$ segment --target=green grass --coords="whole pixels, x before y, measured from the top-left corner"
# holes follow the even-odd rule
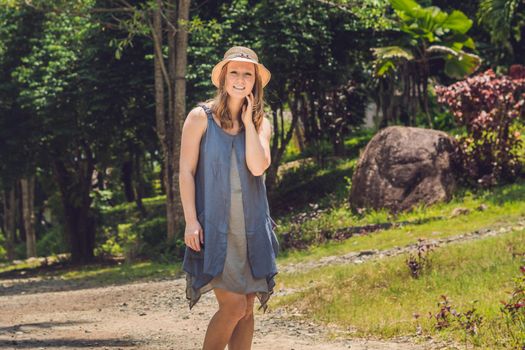
[[[441,203],[426,207],[420,206],[411,211],[394,217],[386,211],[372,211],[362,217],[352,214],[348,205],[344,203],[340,205],[336,203],[325,212],[321,213],[315,218],[298,225],[292,222],[291,216],[276,221],[279,225],[277,229],[278,237],[292,230],[310,238],[316,236],[321,229],[335,230],[340,228],[385,222],[400,222],[407,221],[416,223],[392,229],[374,232],[368,235],[352,237],[342,242],[330,242],[312,246],[305,250],[293,250],[283,251],[280,256],[280,263],[297,262],[308,260],[316,260],[324,256],[339,255],[354,251],[370,249],[387,249],[395,246],[411,244],[416,242],[418,238],[442,238],[461,234],[488,227],[495,227],[511,224],[525,217],[525,181],[521,180],[517,183],[496,188],[491,191],[481,191],[473,192],[464,190],[457,193],[449,203]],[[451,217],[454,208],[464,208],[470,210],[468,214]],[[482,204],[488,205],[487,210],[481,211],[477,209]]]
[[[427,207],[420,206],[409,213],[404,213],[395,218],[386,211],[372,211],[361,217],[351,214],[343,195],[327,198],[319,207],[328,207],[328,211],[295,227],[289,216],[277,220],[279,224],[277,231],[278,236],[293,228],[307,235],[316,235],[319,229],[331,229],[382,222],[428,220],[422,224],[412,224],[397,228],[375,232],[365,236],[356,236],[341,242],[335,241],[313,246],[306,250],[294,250],[282,251],[278,259],[278,264],[296,263],[318,259],[325,256],[346,254],[350,252],[371,249],[384,249],[414,243],[420,238],[440,238],[457,235],[482,228],[508,225],[524,217],[525,209],[525,181],[505,186],[488,191],[460,191],[450,203],[442,203]],[[141,263],[136,267],[132,264],[120,266],[104,266],[94,265],[82,268],[76,274],[68,270],[62,273],[69,278],[90,279],[101,283],[106,279],[111,283],[115,281],[128,281],[134,278],[145,278],[176,274],[180,269],[180,264],[170,264],[150,263],[146,265]],[[20,265],[6,264],[0,266],[0,274],[12,270],[38,268],[38,262],[24,262]],[[449,218],[451,211],[458,207],[470,209],[470,214]],[[350,162],[339,162],[336,166],[346,170]],[[482,203],[488,205],[487,211],[480,211],[476,209]],[[160,201],[159,197],[151,201]]]
[[[518,258],[513,258],[509,251],[510,247],[516,252],[525,252],[525,231],[521,230],[495,237],[441,247],[432,253],[432,269],[419,279],[411,278],[405,262],[406,255],[388,258],[359,265],[343,265],[318,268],[305,273],[285,274],[279,275],[277,288],[306,288],[306,290],[284,297],[276,298],[277,307],[297,308],[308,316],[320,322],[335,323],[344,328],[353,327],[357,336],[373,336],[381,338],[415,334],[416,322],[412,314],[417,313],[424,333],[463,340],[464,332],[458,327],[453,327],[440,333],[433,328],[433,321],[428,318],[428,312],[437,313],[438,309],[437,304],[442,293],[451,299],[453,307],[462,313],[470,308],[474,300],[479,300],[477,308],[485,321],[477,338],[470,340],[488,348],[497,349],[506,338],[500,311],[500,300],[506,300],[512,285],[512,278],[519,276],[519,266],[524,263]]]
[[[17,264],[11,263],[4,263],[0,264],[0,276],[3,274],[13,271],[22,270],[28,270],[37,268],[41,265],[39,261],[35,260],[25,260]]]
[[[80,266],[68,265],[61,266],[55,265],[44,267],[37,260],[30,260],[30,262],[25,261],[17,264],[5,264],[0,267],[0,278],[7,275],[11,277],[17,276],[22,278],[35,275],[74,281],[81,281],[85,283],[97,285],[122,284],[137,281],[142,281],[164,278],[172,278],[179,277],[182,271],[181,267],[181,263],[163,263],[148,261],[129,263],[120,262],[110,265],[97,263]]]
[[[139,262],[137,263],[123,263],[119,265],[106,267],[94,266],[87,266],[72,270],[59,274],[60,277],[65,280],[80,280],[92,282],[96,284],[117,284],[142,280],[147,280],[159,278],[173,278],[179,276],[181,272],[181,263],[171,264],[151,262]]]

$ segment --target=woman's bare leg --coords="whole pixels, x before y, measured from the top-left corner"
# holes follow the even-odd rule
[[[245,295],[235,293],[219,288],[215,288],[214,291],[219,304],[219,309],[212,318],[208,326],[203,345],[203,350],[224,350],[229,341],[236,326],[239,320],[245,316],[247,305],[247,300]]]
[[[255,292],[250,294],[246,295],[246,307],[245,316],[239,320],[231,336],[230,340],[228,344],[228,350],[250,350],[252,344],[254,329],[254,320],[253,309],[255,296]]]

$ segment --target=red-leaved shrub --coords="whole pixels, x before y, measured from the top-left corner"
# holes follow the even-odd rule
[[[514,127],[518,121],[525,120],[525,70],[523,66],[515,65],[509,71],[510,75],[497,75],[490,69],[485,72],[455,83],[447,87],[443,86],[436,87],[438,102],[447,105],[453,114],[458,125],[466,128],[467,134],[458,139],[456,156],[465,180],[469,183],[484,186],[490,186],[502,181],[507,182],[513,181],[520,170],[518,154],[522,140],[519,132]]]

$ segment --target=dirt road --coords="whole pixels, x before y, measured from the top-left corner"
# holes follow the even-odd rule
[[[12,279],[0,279],[0,349],[26,349],[30,350],[49,349],[122,349],[183,350],[200,349],[208,322],[216,309],[216,303],[212,293],[207,293],[193,309],[189,311],[184,295],[184,278],[161,281],[153,281],[112,286],[99,287],[76,281],[67,281],[57,278],[28,277]],[[340,350],[344,349],[363,350],[399,350],[458,349],[452,345],[438,344],[428,340],[422,345],[416,345],[409,338],[386,342],[351,338],[348,332],[325,326],[320,327],[283,309],[272,309],[270,300],[270,307],[267,313],[256,312],[256,327],[253,346],[254,350]],[[314,262],[281,266],[281,273],[302,271],[332,264],[363,263],[367,261],[400,254],[415,248],[412,244],[380,251],[376,250],[358,252],[336,257],[327,257]],[[503,227],[489,228],[453,237],[436,240],[435,245],[446,245],[503,234],[525,228],[525,220]],[[288,294],[295,291],[280,289],[277,281],[276,295]],[[330,333],[342,334],[337,341],[327,340]]]
[[[217,307],[212,293],[207,293],[190,312],[184,297],[184,280],[156,281],[105,287],[89,287],[57,279],[45,280],[34,278],[22,282],[18,280],[0,280],[0,349],[124,349],[160,349],[187,350],[200,348],[208,322]],[[406,341],[388,342],[343,339],[336,341],[326,340],[328,330],[303,320],[294,320],[283,310],[275,310],[270,307],[266,314],[256,312],[256,328],[253,349],[290,350],[322,350],[326,349],[337,350],[347,349],[362,350],[396,350],[429,349],[428,345],[424,347],[410,344]]]

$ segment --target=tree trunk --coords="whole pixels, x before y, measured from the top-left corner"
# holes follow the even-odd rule
[[[123,189],[125,196],[127,202],[132,202],[135,200],[132,182],[133,163],[131,159],[126,159],[128,160],[124,161],[121,167],[121,175],[120,179],[121,179],[123,185]]]
[[[297,107],[299,103],[298,97],[296,93],[294,100],[288,102],[291,107],[292,119],[290,128],[285,135],[284,124],[285,123],[281,123],[281,130],[278,130],[279,135],[278,137],[282,140],[277,148],[275,154],[272,154],[272,162],[268,170],[266,178],[266,186],[268,191],[272,191],[277,184],[277,174],[281,159],[291,139],[296,127],[297,122],[299,118],[298,108]],[[281,117],[283,112],[283,111],[281,107],[280,111]],[[274,118],[278,118],[278,114],[274,114]]]
[[[306,149],[304,133],[304,127],[301,121],[301,119],[298,119],[297,125],[295,129],[295,134],[294,134],[297,140],[298,148],[299,146],[299,150],[302,154]]]
[[[175,176],[175,164],[176,160],[174,151],[175,141],[175,126],[176,122],[175,111],[175,90],[176,54],[175,40],[177,29],[177,5],[175,0],[170,0],[166,7],[166,15],[167,21],[160,25],[166,26],[167,35],[168,57],[167,63],[168,71],[168,108],[166,122],[166,161],[165,163],[166,173],[165,185],[166,191],[167,227],[167,239],[171,240],[175,237],[176,229],[175,189],[176,185],[174,180]]]
[[[17,206],[16,201],[15,190],[14,186],[7,191],[3,192],[4,218],[4,225],[3,229],[6,235],[6,248],[8,260],[15,260],[15,255],[14,245],[16,222],[16,210]]]
[[[95,243],[95,220],[90,208],[92,200],[90,197],[91,185],[91,181],[94,170],[94,161],[90,150],[84,145],[84,152],[77,162],[73,163],[69,171],[64,161],[58,158],[53,162],[54,168],[54,175],[60,190],[64,213],[64,224],[66,236],[68,239],[71,255],[71,259],[73,263],[87,263],[93,260],[94,256],[93,252]]]
[[[30,177],[24,178],[20,180],[22,196],[22,200],[23,208],[22,216],[23,220],[22,221],[25,229],[26,235],[26,254],[27,258],[32,257],[36,257],[37,254],[36,249],[35,217],[34,210],[34,198],[35,176],[31,175]]]
[[[156,129],[162,152],[162,180],[166,195],[166,211],[168,238],[175,235],[174,227],[173,208],[173,201],[172,171],[173,167],[169,164],[173,162],[172,152],[171,154],[172,129],[170,121],[170,115],[166,116],[165,95],[165,84],[168,88],[168,99],[171,95],[171,81],[169,77],[169,73],[166,68],[162,52],[163,40],[163,23],[162,18],[163,4],[162,0],[157,0],[157,8],[153,14],[153,20],[152,35],[154,47],[154,70],[155,92],[156,114]]]
[[[25,228],[23,222],[23,201],[21,200],[22,196],[22,192],[20,184],[20,181],[17,181],[15,188],[15,198],[17,198],[16,202],[17,208],[15,215],[15,235],[14,240],[15,244],[22,242],[26,243],[26,233]]]
[[[141,155],[138,151],[134,156],[133,164],[132,168],[133,179],[132,184],[133,182],[133,194],[135,202],[142,218],[147,218],[147,211],[143,204],[142,200],[144,196],[144,182],[141,171],[142,167],[141,166]]]
[[[178,160],[180,156],[180,146],[182,127],[186,112],[186,80],[187,58],[188,35],[187,24],[189,17],[190,0],[179,0],[178,7],[178,12],[177,29],[175,44],[176,63],[174,77],[175,81],[174,90],[175,108],[173,142],[173,151],[175,162],[173,163],[174,171],[174,175],[172,182],[174,198],[178,199],[174,203],[174,209],[173,213],[174,219],[183,220],[183,211],[182,204],[180,200],[179,177],[179,164]]]
[[[157,0],[158,8],[154,11],[152,33],[155,50],[154,60],[157,133],[161,144],[163,155],[163,181],[166,194],[167,226],[167,237],[169,241],[175,238],[177,220],[183,217],[181,204],[178,199],[180,195],[178,185],[178,162],[180,150],[180,135],[185,114],[185,107],[186,83],[185,79],[187,63],[187,43],[188,39],[186,23],[189,17],[190,0],[179,0],[178,9],[175,3],[167,5],[166,12],[167,21],[166,25],[168,49],[168,59],[166,68],[162,54],[163,36],[163,22],[162,17],[163,5],[162,0]],[[166,113],[165,96],[165,84],[167,88],[168,103]]]

